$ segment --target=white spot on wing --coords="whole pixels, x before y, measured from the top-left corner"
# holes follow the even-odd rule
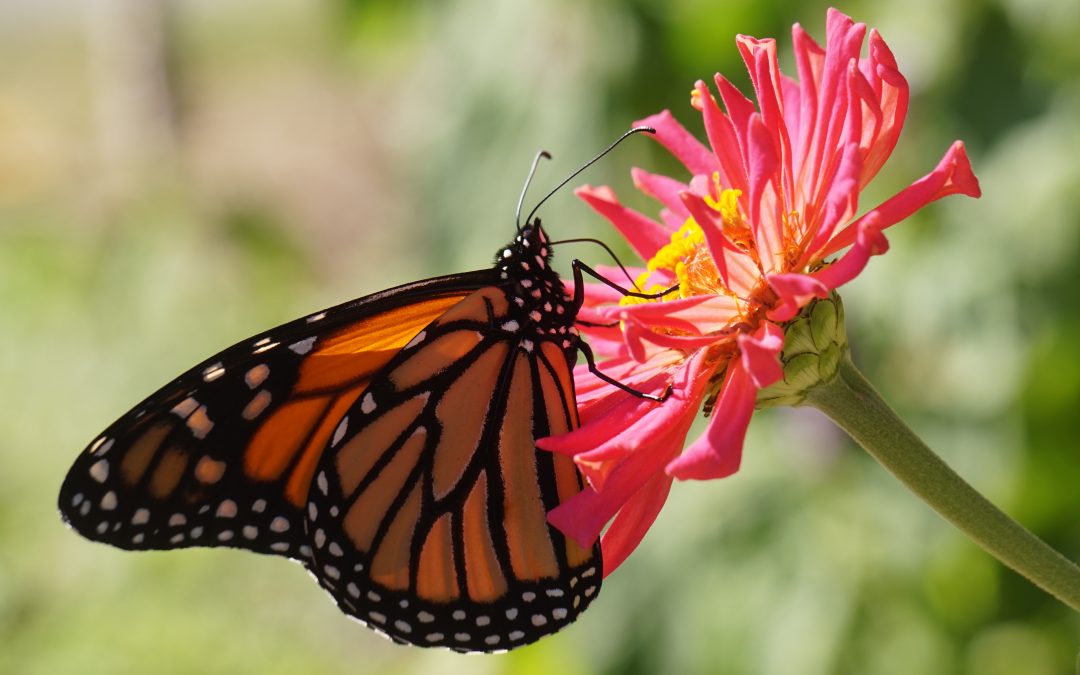
[[[274,518],[270,525],[271,530],[278,533],[283,533],[289,529],[290,525],[286,518],[279,516]]]
[[[232,518],[236,516],[238,510],[235,502],[228,499],[221,502],[216,512],[216,516],[224,518]]]
[[[254,389],[263,383],[269,375],[271,369],[265,364],[259,364],[246,371],[244,378],[245,382],[250,389]]]
[[[306,322],[311,323],[319,321],[326,317],[326,312],[320,312],[318,313],[307,317]]]
[[[103,456],[110,450],[114,443],[114,439],[110,438],[107,439],[103,436],[96,441],[89,449],[89,452],[97,456]]]
[[[404,348],[406,350],[411,348],[423,341],[426,337],[426,331],[421,331],[416,335],[408,342]]]
[[[211,382],[218,379],[225,374],[225,369],[221,363],[219,362],[207,367],[203,372],[203,378],[205,382]]]
[[[365,414],[369,414],[375,410],[376,404],[371,392],[366,392],[361,401],[361,411]]]
[[[270,405],[272,398],[271,393],[264,389],[258,392],[245,407],[242,412],[242,418],[250,421],[255,419]]]
[[[271,342],[253,350],[253,354],[258,354],[263,353],[278,346],[281,343],[275,342]]]
[[[172,413],[183,419],[188,417],[199,405],[195,399],[189,396],[179,403],[174,406],[171,410]]]
[[[109,464],[108,460],[103,459],[94,463],[89,469],[89,473],[92,478],[99,483],[104,483],[109,474]]]
[[[113,491],[108,491],[102,498],[100,502],[100,508],[104,510],[114,510],[117,505],[117,494]]]
[[[316,336],[312,336],[305,339],[294,343],[289,346],[289,350],[299,355],[303,355],[310,352],[316,340]]]
[[[347,429],[348,423],[348,416],[342,418],[334,433],[331,445],[336,446],[342,439]]]

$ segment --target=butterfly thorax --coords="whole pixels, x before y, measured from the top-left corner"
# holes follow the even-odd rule
[[[521,229],[515,239],[497,253],[496,264],[500,278],[513,304],[511,311],[513,318],[509,328],[540,339],[555,341],[565,348],[570,348],[577,334],[574,324],[576,309],[559,276],[550,266],[552,254],[548,238],[538,219]]]

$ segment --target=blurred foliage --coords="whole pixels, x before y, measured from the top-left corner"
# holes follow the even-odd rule
[[[6,394],[0,422],[0,673],[394,673],[463,671],[485,673],[936,673],[1048,675],[1069,672],[1080,644],[1078,618],[982,553],[898,485],[819,416],[803,410],[774,410],[755,417],[742,472],[722,482],[681,484],[641,549],[605,584],[602,599],[570,630],[503,657],[473,658],[394,646],[346,620],[298,568],[281,561],[216,549],[134,555],[91,544],[66,531],[55,514],[55,493],[72,458],[100,429],[161,383],[215,350],[277,322],[413,278],[482,267],[507,236],[521,180],[537,148],[554,152],[535,184],[533,199],[633,122],[666,106],[695,130],[700,124],[686,102],[693,83],[720,70],[743,87],[748,82],[732,39],[738,33],[777,37],[789,65],[789,25],[798,20],[823,42],[824,3],[698,0],[507,3],[358,0],[311,2],[6,0],[0,7],[0,375]],[[968,479],[1071,558],[1080,560],[1080,349],[1080,6],[1073,0],[861,2],[841,8],[883,32],[914,89],[909,121],[893,159],[863,198],[872,205],[929,170],[954,137],[967,140],[986,195],[978,202],[953,197],[889,231],[892,248],[844,292],[856,361],[917,431]],[[675,172],[674,162],[646,140],[630,141],[585,176],[590,183],[611,183],[635,207],[655,208],[630,192],[629,165]],[[615,236],[566,190],[544,206],[544,220],[558,236]]]

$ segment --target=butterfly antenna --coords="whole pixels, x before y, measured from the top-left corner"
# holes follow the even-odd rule
[[[515,221],[517,230],[521,231],[520,219],[520,215],[527,190],[534,176],[541,158],[551,159],[551,155],[546,151],[542,150],[538,152],[533,161],[529,172],[519,197],[515,214]]]
[[[622,271],[633,288],[640,292],[642,290],[631,276],[626,268],[618,257],[608,245],[598,239],[588,238],[572,238],[549,242],[549,245],[553,246],[562,244],[575,243],[593,243],[598,245],[604,249]]]
[[[630,136],[640,132],[644,132],[652,134],[656,133],[655,129],[645,126],[632,128],[623,134],[603,151],[576,170],[560,183],[536,204],[526,219],[527,223],[532,220],[533,216],[543,203],[563,187],[586,169],[609,153],[623,141]]]

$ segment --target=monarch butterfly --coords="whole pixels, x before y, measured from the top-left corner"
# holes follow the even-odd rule
[[[132,550],[224,545],[287,557],[303,563],[344,612],[399,642],[469,651],[498,651],[530,643],[571,623],[599,593],[602,564],[599,543],[584,548],[547,524],[545,513],[583,489],[583,480],[569,457],[536,450],[535,439],[578,427],[572,371],[579,349],[603,379],[574,326],[582,300],[581,272],[597,273],[574,260],[575,293],[571,298],[550,263],[552,243],[532,213],[514,239],[498,252],[494,268],[409,283],[309,315],[233,345],[170,382],[111,425],[78,457],[60,489],[59,506],[63,519],[85,538]]]

